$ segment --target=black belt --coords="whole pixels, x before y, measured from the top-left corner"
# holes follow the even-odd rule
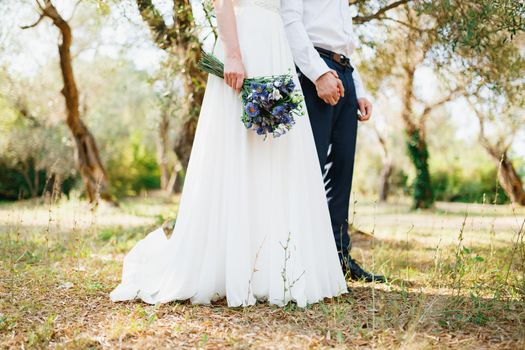
[[[350,59],[344,55],[342,54],[338,54],[329,50],[317,47],[314,48],[319,52],[320,55],[325,57],[329,59],[338,64],[344,68],[349,68],[353,70],[353,67],[351,66]]]

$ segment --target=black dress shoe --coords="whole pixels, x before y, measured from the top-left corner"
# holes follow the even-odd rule
[[[356,261],[349,257],[343,264],[343,271],[345,276],[349,275],[352,280],[371,282],[386,283],[386,278],[381,275],[375,275],[368,272],[363,269]]]

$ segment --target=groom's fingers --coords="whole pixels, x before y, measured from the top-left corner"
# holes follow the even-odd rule
[[[334,101],[333,97],[329,96],[323,96],[325,97],[321,97],[321,98],[325,103],[330,105],[334,105]]]
[[[365,98],[359,98],[358,101],[359,109],[360,113],[359,118],[360,121],[365,121],[369,120],[372,114],[373,105]]]
[[[360,114],[361,114],[359,119],[362,121],[366,120],[367,118],[367,113],[366,108],[364,104],[360,104],[359,106]]]
[[[341,98],[344,97],[345,91],[344,87],[340,78],[338,74],[335,70],[330,70],[330,72],[337,80],[337,84],[339,92],[339,94]]]
[[[329,97],[325,100],[325,103],[329,104],[333,106],[337,105],[339,98],[340,97],[331,96]]]
[[[341,80],[339,79],[337,79],[337,83],[339,91],[341,97],[344,97],[345,91],[344,87]]]
[[[322,98],[321,98],[325,103],[333,106],[337,105],[339,98],[338,94],[333,96],[326,96]]]
[[[332,106],[333,106],[337,105],[342,96],[341,93],[341,91],[338,86],[338,88],[337,93],[332,96],[331,101]]]

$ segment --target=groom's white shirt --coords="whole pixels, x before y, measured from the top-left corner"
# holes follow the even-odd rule
[[[347,0],[281,0],[281,11],[289,42],[295,62],[304,75],[314,82],[330,69],[313,46],[320,47],[349,57],[353,52],[356,46],[356,41],[354,37],[351,12]],[[357,97],[366,97],[366,91],[357,69],[354,67],[353,76]]]

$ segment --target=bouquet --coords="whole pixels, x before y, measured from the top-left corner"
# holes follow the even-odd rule
[[[243,112],[241,120],[247,129],[252,129],[259,135],[266,137],[271,134],[274,137],[279,137],[289,131],[295,123],[295,118],[304,115],[304,96],[297,90],[291,74],[284,75],[280,75],[245,79],[241,91],[241,95],[243,107]],[[217,58],[214,55],[203,52],[202,57],[198,64],[199,68],[204,71],[224,79],[224,64]]]

